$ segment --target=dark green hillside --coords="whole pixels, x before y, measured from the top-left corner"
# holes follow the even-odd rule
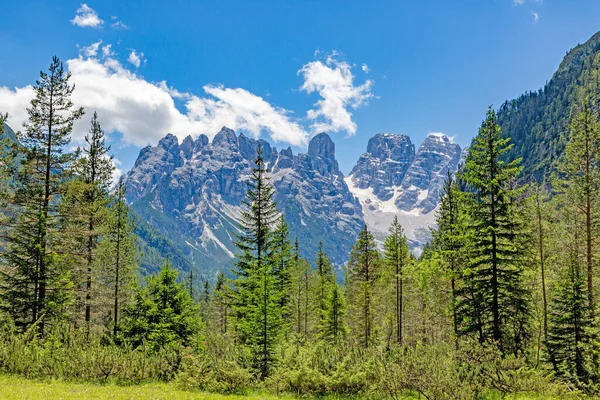
[[[509,158],[522,157],[524,166],[523,177],[525,181],[540,181],[549,174],[555,161],[563,152],[567,137],[567,128],[572,108],[578,103],[583,87],[592,88],[591,92],[596,94],[591,98],[597,107],[600,103],[598,95],[600,62],[600,31],[585,43],[577,46],[568,52],[551,80],[541,90],[526,93],[518,98],[504,103],[499,109],[497,117],[504,134],[510,137],[514,147],[508,155]]]

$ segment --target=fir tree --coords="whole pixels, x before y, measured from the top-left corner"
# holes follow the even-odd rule
[[[273,272],[276,282],[276,290],[281,293],[288,293],[290,284],[290,270],[289,270],[291,259],[291,246],[289,240],[289,229],[283,214],[279,214],[273,233],[273,260],[274,264],[273,268]],[[287,309],[289,298],[287,295],[280,295],[280,302],[281,312],[286,320],[289,316],[289,310]]]
[[[47,319],[62,315],[69,296],[68,274],[61,262],[61,237],[58,231],[57,208],[67,180],[74,154],[65,151],[65,147],[70,143],[70,135],[74,122],[83,115],[83,108],[73,110],[73,104],[70,98],[75,86],[69,84],[70,74],[65,72],[63,64],[58,58],[54,57],[47,73],[42,71],[34,87],[35,96],[28,111],[29,121],[24,125],[25,133],[18,136],[24,158],[17,180],[18,190],[16,201],[22,212],[13,232],[9,234],[7,259],[11,269],[10,278],[4,283],[11,287],[6,299],[13,311],[30,315],[15,315],[16,319],[23,322],[29,319],[30,323],[38,322],[39,331],[43,334]]]
[[[373,344],[375,334],[374,319],[376,313],[374,296],[375,286],[380,274],[380,258],[373,235],[368,230],[366,224],[359,234],[356,244],[353,246],[348,263],[347,272],[347,279],[349,302],[349,315],[352,332],[356,339],[363,347],[367,348]]]
[[[329,291],[325,304],[323,321],[322,322],[322,337],[326,340],[334,344],[345,338],[346,334],[345,317],[346,319],[346,302],[342,291],[339,285],[334,282]]]
[[[92,283],[98,275],[98,271],[94,271],[98,265],[97,254],[97,248],[107,216],[108,204],[110,200],[109,191],[114,169],[112,158],[108,154],[110,147],[105,144],[105,137],[95,112],[92,118],[89,134],[85,136],[86,147],[83,148],[83,155],[74,164],[75,179],[70,182],[65,202],[69,209],[64,212],[65,217],[69,220],[65,225],[76,226],[75,234],[79,239],[82,249],[76,251],[84,256],[84,270],[83,275],[85,299],[84,316],[88,334],[90,328],[93,291]]]
[[[586,217],[583,228],[585,231],[588,305],[593,312],[594,300],[594,289],[593,278],[595,257],[594,248],[594,242],[597,235],[598,207],[600,184],[600,126],[597,112],[593,111],[585,101],[580,111],[576,112],[570,123],[570,135],[563,157],[560,161],[557,169],[561,180],[555,186],[565,192],[572,192],[571,197],[576,203],[578,210]]]
[[[395,336],[398,344],[403,344],[403,333],[402,329],[403,323],[403,291],[404,271],[410,259],[410,252],[404,232],[398,220],[396,215],[389,229],[389,234],[384,243],[384,252],[383,259],[393,282],[394,302],[394,314]]]
[[[138,264],[137,257],[136,237],[133,232],[135,227],[129,212],[125,197],[126,190],[122,180],[120,180],[114,194],[110,204],[106,225],[102,240],[98,246],[103,267],[101,272],[102,280],[107,287],[107,297],[111,299],[113,334],[115,338],[118,332],[120,312],[130,293],[130,288],[135,276]]]
[[[518,236],[523,234],[523,223],[516,212],[518,193],[510,186],[521,171],[519,159],[507,162],[502,157],[510,150],[509,139],[502,138],[500,128],[495,121],[495,112],[490,108],[477,136],[474,140],[467,157],[463,178],[473,191],[473,196],[469,226],[470,231],[469,240],[468,270],[465,274],[467,281],[462,293],[462,303],[459,307],[462,311],[462,318],[461,334],[478,334],[480,342],[494,341],[504,353],[510,352],[515,353],[523,350],[525,345],[524,340],[528,337],[529,299],[523,282],[524,255],[526,250]]]
[[[222,271],[218,273],[218,274],[210,304],[210,317],[207,321],[207,324],[211,324],[222,335],[227,334],[229,321],[228,319],[230,311],[230,295],[231,297],[230,289],[227,284],[225,276]]]
[[[316,314],[318,323],[317,326],[321,336],[326,334],[326,320],[328,319],[327,312],[327,305],[331,290],[335,283],[335,276],[328,256],[323,250],[323,244],[321,240],[319,243],[319,248],[315,262],[317,278],[315,287],[316,291]]]
[[[267,173],[260,145],[248,187],[247,194],[243,204],[246,208],[242,213],[239,224],[240,232],[236,245],[240,251],[234,270],[234,305],[236,316],[236,327],[241,341],[251,352],[254,364],[263,379],[267,377],[276,358],[275,348],[281,339],[283,321],[280,308],[282,292],[279,279],[274,273],[276,267],[275,249],[273,228],[279,216],[273,198],[274,190]]]
[[[133,302],[124,309],[124,315],[120,324],[122,333],[121,338],[135,348],[146,342],[152,350],[157,350],[174,341],[189,346],[199,346],[195,339],[202,329],[202,321],[198,307],[191,298],[184,284],[177,283],[178,273],[167,262],[156,276],[149,276],[146,286],[136,290]]]
[[[450,307],[452,312],[453,328],[456,339],[458,338],[458,320],[456,308],[457,294],[457,282],[461,274],[462,267],[464,256],[464,246],[465,244],[463,211],[461,205],[461,192],[459,188],[458,183],[449,170],[440,197],[439,211],[436,216],[436,223],[438,228],[434,233],[434,241],[438,245],[442,257],[445,263],[450,276],[451,290],[451,302]],[[454,345],[458,346],[458,340],[456,340]]]
[[[556,373],[566,378],[576,378],[581,381],[586,381],[589,377],[589,356],[592,352],[591,347],[591,335],[592,320],[587,305],[586,281],[581,262],[581,242],[580,232],[576,229],[572,229],[575,224],[567,221],[567,228],[562,233],[562,237],[565,248],[563,260],[565,266],[551,296],[548,326],[548,331],[546,343],[550,360]],[[578,217],[574,216],[573,221]]]

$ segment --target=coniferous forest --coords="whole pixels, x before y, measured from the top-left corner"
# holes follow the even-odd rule
[[[238,250],[230,270],[221,271],[213,283],[180,271],[166,261],[159,273],[141,274],[135,220],[126,201],[123,181],[112,184],[113,164],[98,115],[74,106],[71,98],[75,88],[62,62],[56,56],[37,80],[24,129],[0,145],[0,235],[0,372],[29,378],[132,385],[148,382],[170,382],[185,389],[225,393],[264,392],[305,396],[346,396],[360,398],[480,399],[531,394],[543,398],[591,398],[600,395],[600,275],[598,271],[600,226],[600,124],[596,86],[579,87],[564,133],[564,150],[540,180],[523,180],[523,159],[515,158],[510,131],[503,133],[495,110],[490,106],[458,172],[446,175],[431,241],[418,258],[411,252],[401,223],[396,217],[382,246],[365,225],[343,266],[333,265],[321,244],[309,260],[300,256],[303,243],[290,235],[285,218],[276,204],[268,166],[259,145],[235,237]],[[69,143],[75,120],[90,119],[84,147],[74,149]],[[8,116],[1,114],[0,129]]]

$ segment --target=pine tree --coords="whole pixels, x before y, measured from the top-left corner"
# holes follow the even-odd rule
[[[516,353],[523,350],[528,333],[529,305],[529,298],[523,282],[524,255],[526,250],[520,238],[524,231],[522,222],[516,209],[518,194],[510,185],[521,172],[520,159],[505,162],[502,157],[510,150],[509,139],[502,138],[500,128],[495,121],[495,112],[490,108],[477,136],[474,140],[467,157],[463,179],[474,190],[469,224],[468,269],[465,273],[466,284],[463,288],[459,317],[462,321],[461,334],[477,334],[481,342],[494,341],[504,353]]]
[[[135,348],[145,343],[153,350],[159,350],[169,343],[176,342],[189,346],[199,346],[195,339],[202,329],[202,321],[199,311],[199,307],[191,298],[184,284],[177,283],[178,273],[167,261],[157,276],[149,276],[145,287],[138,288],[135,293],[134,301],[124,309],[124,316],[120,323],[121,339],[130,344]]]
[[[336,344],[345,337],[347,332],[345,323],[346,313],[346,304],[343,292],[339,285],[335,281],[330,288],[326,301],[323,315],[324,315],[322,323],[322,337],[329,342]]]
[[[248,186],[247,194],[243,204],[247,208],[242,212],[239,228],[242,233],[238,235],[236,245],[240,251],[234,270],[234,306],[236,317],[236,326],[240,340],[251,352],[255,365],[263,379],[267,377],[276,358],[275,347],[281,341],[283,321],[280,308],[281,298],[284,294],[280,289],[280,282],[277,276],[273,273],[276,267],[274,236],[273,229],[279,217],[273,198],[274,190],[267,173],[260,145],[258,146],[258,153]]]
[[[110,203],[103,239],[99,245],[100,261],[103,266],[100,274],[108,292],[106,297],[110,299],[112,313],[113,336],[117,338],[120,312],[130,293],[130,288],[136,274],[138,265],[137,254],[136,237],[133,232],[135,227],[125,198],[126,189],[121,178]]]
[[[108,204],[110,200],[109,191],[114,169],[112,158],[108,154],[110,147],[105,144],[105,137],[95,112],[92,118],[89,134],[84,137],[87,146],[83,148],[82,156],[74,164],[75,179],[69,182],[65,202],[64,218],[68,220],[65,225],[75,226],[76,244],[76,254],[83,254],[84,260],[83,283],[83,290],[85,294],[84,307],[85,311],[84,316],[88,334],[90,329],[92,310],[92,299],[93,295],[92,282],[98,278],[97,263],[97,249],[107,218]]]
[[[312,302],[312,293],[314,285],[314,270],[308,261],[299,257],[299,243],[296,237],[289,268],[290,274],[289,296],[290,300],[289,305],[290,313],[292,317],[292,331],[300,337],[307,339],[312,327],[312,322],[310,310]]]
[[[331,290],[335,284],[335,277],[331,263],[328,256],[323,250],[323,244],[321,240],[319,243],[319,248],[315,262],[317,278],[315,287],[316,293],[316,320],[318,321],[317,326],[319,335],[322,336],[326,334],[326,320],[328,319],[327,312],[327,305]]]
[[[217,274],[217,279],[212,297],[211,296],[210,309],[210,316],[206,324],[211,324],[221,335],[225,335],[228,333],[228,329],[230,308],[230,295],[231,297],[230,289],[227,284],[225,276],[222,271]]]
[[[398,220],[396,215],[389,229],[389,234],[384,243],[384,253],[383,257],[385,265],[391,278],[393,283],[394,301],[394,314],[395,336],[398,344],[403,344],[403,333],[402,329],[403,323],[403,291],[404,271],[410,259],[410,252],[404,232]]]
[[[576,215],[577,213],[567,209],[565,216],[565,227],[561,232],[561,247],[559,251],[561,264],[564,266],[550,300],[548,320],[548,331],[546,343],[550,360],[556,373],[567,378],[575,377],[582,381],[586,381],[589,376],[588,359],[592,352],[590,331],[592,327],[592,321],[587,302],[586,281],[584,272],[585,264],[582,265],[581,259],[582,250],[581,245],[586,242],[581,240],[581,232],[575,228],[581,218]]]
[[[594,307],[594,292],[593,275],[595,254],[594,249],[594,242],[597,235],[598,221],[598,207],[600,183],[600,126],[597,115],[585,101],[580,111],[576,112],[570,123],[570,135],[563,157],[560,161],[557,169],[561,179],[555,186],[565,192],[572,192],[572,197],[581,213],[585,216],[584,224],[586,248],[587,285],[588,305],[592,312]]]
[[[368,230],[366,224],[359,234],[356,244],[353,246],[348,263],[347,272],[347,278],[349,305],[349,317],[353,334],[358,342],[365,348],[369,347],[374,343],[375,335],[374,318],[376,313],[374,297],[375,285],[380,275],[380,258],[373,235]]]
[[[9,264],[10,278],[4,283],[12,289],[5,293],[8,308],[19,314],[14,317],[26,325],[37,322],[41,335],[49,318],[62,315],[69,298],[68,274],[61,262],[61,237],[58,231],[57,212],[74,155],[64,150],[70,142],[70,135],[74,122],[83,115],[83,108],[73,110],[73,104],[70,97],[75,87],[69,84],[70,74],[65,72],[63,63],[54,56],[48,73],[42,72],[34,87],[35,96],[28,111],[29,121],[24,125],[25,133],[18,136],[24,158],[21,170],[17,177],[19,189],[16,201],[22,212],[14,229],[9,235],[7,260]]]
[[[464,226],[464,212],[461,206],[461,193],[457,181],[449,170],[440,197],[439,211],[436,216],[436,223],[438,227],[434,233],[435,243],[439,246],[440,252],[450,276],[451,290],[451,302],[450,306],[452,313],[453,326],[454,336],[458,339],[458,320],[456,307],[457,297],[457,282],[461,275],[464,258],[464,247],[465,243]],[[455,341],[455,346],[458,346],[458,340]]]
[[[289,240],[289,229],[283,214],[279,214],[273,233],[273,260],[274,264],[272,274],[273,272],[276,282],[276,290],[281,293],[285,293],[289,292],[290,278],[291,246]],[[288,303],[290,298],[286,295],[280,295],[280,302],[281,312],[286,321],[289,316]]]

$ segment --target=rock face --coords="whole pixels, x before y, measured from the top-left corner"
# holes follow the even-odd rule
[[[334,264],[344,263],[363,224],[361,205],[349,191],[335,157],[335,146],[327,134],[316,135],[310,142],[307,154],[294,155],[289,147],[279,152],[268,143],[239,135],[224,127],[214,138],[211,144],[204,134],[195,139],[187,136],[180,145],[174,135],[168,135],[155,146],[142,149],[133,169],[124,176],[128,200],[137,214],[174,242],[199,270],[209,273],[225,268],[230,264],[236,250],[234,243],[242,201],[246,192],[246,181],[251,172],[259,142],[263,150],[263,157],[267,163],[275,189],[275,200],[288,221],[291,238],[298,237],[302,256],[313,259],[321,239]]]
[[[273,182],[278,209],[284,214],[289,225],[291,239],[298,238],[302,256],[312,261],[317,251],[319,241],[323,241],[325,250],[336,264],[340,265],[346,262],[358,234],[366,222],[379,241],[383,241],[394,215],[398,215],[413,248],[417,253],[429,239],[429,227],[434,225],[438,197],[447,171],[455,172],[461,157],[461,148],[443,135],[428,135],[417,152],[408,135],[378,134],[369,141],[367,150],[360,158],[348,177],[344,178],[335,156],[335,145],[327,134],[319,134],[310,141],[307,153],[294,155],[290,148],[278,151],[265,141],[252,139],[224,127],[211,142],[204,134],[196,138],[187,137],[180,144],[175,136],[167,135],[155,146],[142,149],[133,169],[124,176],[128,200],[137,215],[171,241],[190,263],[207,276],[230,266],[236,251],[234,242],[247,182],[260,144]]]
[[[461,156],[461,148],[444,135],[431,134],[424,140],[416,154],[413,145],[407,136],[389,133],[376,135],[369,141],[367,152],[362,155],[346,180],[351,192],[360,200],[366,222],[378,241],[383,241],[393,217],[397,215],[414,250],[418,253],[429,239],[429,228],[435,224],[435,211],[438,204],[440,192],[447,172],[456,173]]]

